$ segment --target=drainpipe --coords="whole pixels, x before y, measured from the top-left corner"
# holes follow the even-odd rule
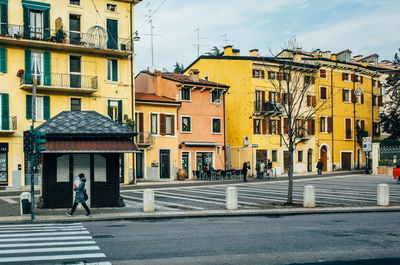
[[[337,65],[337,61],[336,63],[336,67],[333,67],[331,70],[331,111],[332,121],[332,125],[334,124],[333,120],[334,114],[334,107],[333,90],[333,85],[334,87],[333,78],[333,70],[336,69]],[[332,172],[336,171],[335,170],[334,163],[334,126],[332,126],[332,135],[331,150],[331,154]]]
[[[131,56],[130,61],[131,67],[131,71],[130,75],[131,79],[131,118],[134,119],[134,76],[133,78],[134,72],[134,68],[133,59],[134,55],[133,42],[133,9],[134,1],[136,0],[132,0],[130,4],[130,38],[131,46],[130,44]],[[132,184],[136,184],[135,166],[134,162],[135,160],[135,156],[133,153],[132,155],[132,180],[129,182]]]
[[[225,92],[224,90],[223,97],[223,111],[224,127],[224,150],[225,170],[227,169],[226,164],[227,166],[227,158],[226,153],[227,149],[226,140],[226,122],[225,118],[226,120],[225,109],[225,102],[227,90]]]

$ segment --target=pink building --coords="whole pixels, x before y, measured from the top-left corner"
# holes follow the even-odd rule
[[[173,99],[182,103],[178,109],[176,129],[178,140],[179,166],[188,172],[188,178],[194,178],[193,171],[199,171],[205,168],[225,169],[225,146],[226,141],[225,132],[225,95],[229,88],[229,86],[213,82],[203,79],[199,79],[199,70],[192,69],[189,76],[184,74],[153,72],[143,71],[138,74],[135,79],[135,85],[136,93],[148,93]]]

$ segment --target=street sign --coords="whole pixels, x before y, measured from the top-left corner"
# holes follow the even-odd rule
[[[365,151],[365,156],[368,157],[370,156],[370,151]]]
[[[252,144],[253,149],[254,148],[257,148],[258,146],[258,144]]]
[[[370,151],[368,152],[372,151],[372,141],[371,137],[363,137],[362,139],[362,143],[363,147],[362,145],[364,152]]]

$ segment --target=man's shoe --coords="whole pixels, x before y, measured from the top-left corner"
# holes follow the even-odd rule
[[[73,215],[69,212],[65,212],[66,215],[71,217]]]
[[[92,217],[91,213],[87,213],[86,216],[88,217]]]

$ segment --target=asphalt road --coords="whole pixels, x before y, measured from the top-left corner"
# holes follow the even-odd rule
[[[400,249],[399,245],[400,229],[400,213],[394,212],[387,213],[362,213],[294,216],[186,219],[154,221],[93,222],[84,224],[106,257],[105,259],[113,264],[225,264],[375,264],[400,264]]]

